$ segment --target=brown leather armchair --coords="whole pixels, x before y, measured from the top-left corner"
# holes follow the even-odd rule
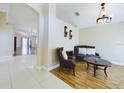
[[[59,47],[61,48],[57,48],[57,55],[60,65],[59,71],[62,70],[69,70],[73,71],[73,75],[75,76],[75,59],[66,59],[64,58],[62,53],[63,49],[63,47]]]

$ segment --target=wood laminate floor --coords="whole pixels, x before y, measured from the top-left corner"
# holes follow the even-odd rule
[[[59,72],[59,68],[57,68],[51,71],[53,74],[65,82],[72,87],[78,89],[89,89],[87,88],[94,89],[118,89],[122,88],[123,90],[124,86],[124,66],[112,65],[113,66],[107,69],[108,77],[106,77],[103,70],[97,70],[96,73],[96,77],[93,76],[93,69],[91,66],[88,71],[86,68],[87,67],[86,63],[82,62],[77,62],[76,64],[76,68],[75,73],[76,71],[76,76],[74,76],[70,73],[66,71],[63,71]]]

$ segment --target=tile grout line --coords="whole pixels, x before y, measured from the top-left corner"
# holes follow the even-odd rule
[[[13,88],[12,83],[11,71],[10,67],[10,63],[8,61],[8,70],[9,76],[10,86],[11,90]]]
[[[42,87],[38,79],[34,77],[33,72],[32,74],[32,70],[31,72],[28,67],[24,64],[23,64],[32,77],[37,83],[40,87]]]

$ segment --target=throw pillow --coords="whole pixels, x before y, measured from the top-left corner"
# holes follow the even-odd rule
[[[96,51],[95,49],[91,49],[91,54],[94,55],[95,55]]]
[[[95,55],[96,50],[94,49],[92,49],[88,48],[87,50],[87,54],[90,55]]]
[[[86,55],[86,48],[79,48],[79,54],[83,54]]]
[[[64,59],[68,59],[67,55],[65,51],[62,52]]]
[[[87,48],[87,55],[91,55],[92,53],[91,49],[89,48]]]

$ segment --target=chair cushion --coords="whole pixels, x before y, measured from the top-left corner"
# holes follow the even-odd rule
[[[75,56],[77,57],[75,58],[79,59],[83,59],[86,55],[82,54],[79,54]]]

